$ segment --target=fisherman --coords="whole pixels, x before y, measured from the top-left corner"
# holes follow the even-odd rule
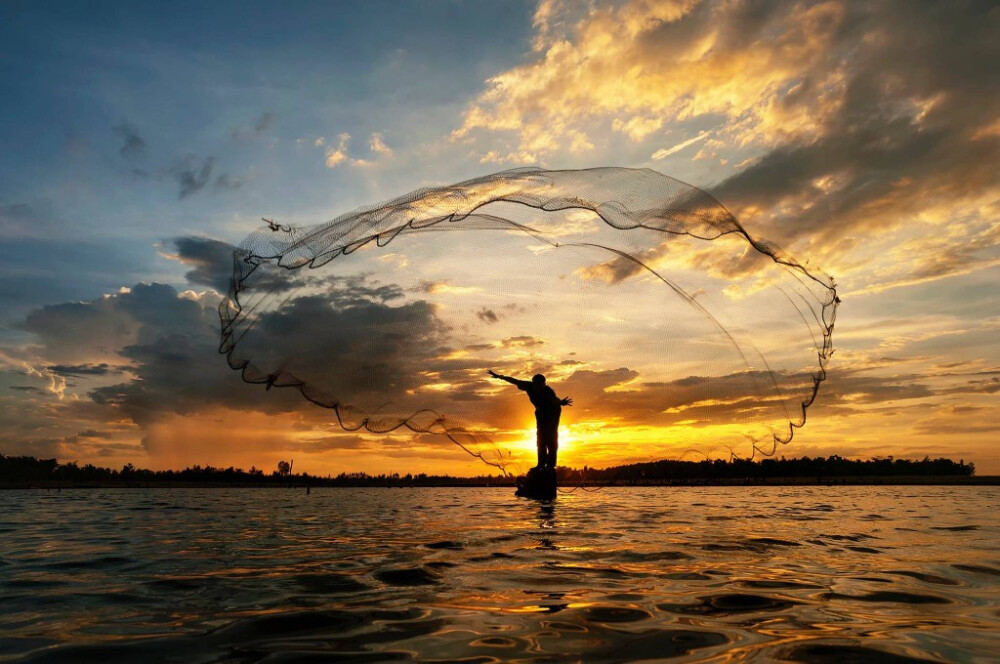
[[[537,373],[530,381],[520,380],[515,378],[498,374],[491,369],[487,372],[491,377],[503,380],[526,392],[535,409],[538,462],[537,469],[555,468],[558,448],[558,430],[562,406],[572,406],[572,399],[568,397],[560,399],[551,387],[547,385],[545,376]]]

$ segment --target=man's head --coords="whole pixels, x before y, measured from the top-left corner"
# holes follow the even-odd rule
[[[541,374],[537,374],[532,377],[532,381],[536,386],[540,386],[545,384],[546,380],[545,376]]]

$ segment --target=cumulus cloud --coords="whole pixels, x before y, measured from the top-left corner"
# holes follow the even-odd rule
[[[253,332],[242,340],[242,351],[253,357],[254,363],[266,371],[282,369],[351,404],[365,409],[389,402],[403,402],[407,391],[419,387],[425,380],[423,374],[427,361],[440,353],[442,346],[441,329],[430,304],[420,300],[390,306],[382,301],[358,298],[357,293],[346,293],[341,297],[336,294],[298,297],[280,310],[263,315],[257,320]],[[346,306],[331,306],[331,300],[344,299]],[[292,354],[285,349],[298,349]]]
[[[327,168],[334,168],[348,160],[348,147],[351,137],[349,133],[344,132],[338,135],[338,143],[336,147],[328,147],[326,151],[326,159],[325,161]],[[321,142],[317,141],[317,145],[324,145]]]
[[[182,263],[193,268],[184,275],[192,285],[208,286],[220,293],[227,293],[233,271],[233,255],[236,247],[226,242],[206,237],[188,236],[173,239],[173,242],[177,252],[176,257]]]
[[[386,157],[393,157],[394,152],[384,141],[382,134],[376,132],[371,134],[369,142],[369,149],[374,154]]]
[[[326,137],[320,137],[313,142],[316,147],[325,147],[326,166],[332,169],[343,164],[358,167],[366,167],[375,166],[379,160],[390,159],[394,156],[394,152],[385,142],[381,133],[375,132],[370,135],[368,145],[371,158],[350,157],[349,146],[352,137],[349,133],[344,132],[338,135],[338,142],[336,146],[326,146]]]
[[[112,310],[130,319],[135,327],[134,340],[116,350],[129,364],[134,380],[96,388],[89,393],[96,403],[114,407],[142,427],[169,414],[188,414],[214,406],[235,409],[286,411],[302,404],[297,396],[267,394],[260,388],[241,385],[238,373],[231,371],[218,353],[218,318],[213,306],[180,297],[171,287],[156,285],[134,287],[131,293],[114,296]],[[313,379],[320,373],[332,379],[322,386],[329,389],[345,387],[352,393],[364,389],[381,390],[390,395],[395,382],[412,388],[402,377],[417,379],[418,372],[400,363],[417,362],[436,353],[433,345],[427,343],[435,324],[431,310],[417,303],[397,308],[362,298],[356,293],[346,293],[347,287],[332,289],[329,298],[319,295],[295,299],[283,313],[263,317],[256,326],[254,340],[262,350],[257,359],[266,365],[272,348],[277,354],[273,359],[304,378]],[[313,348],[322,361],[297,364],[283,353],[283,348]],[[373,318],[379,321],[381,336],[373,340],[362,337],[359,331],[370,331]],[[370,340],[378,350],[377,363],[358,345]],[[85,337],[93,322],[81,314],[79,332]],[[36,320],[35,331],[48,343],[51,333]],[[344,308],[331,307],[332,300],[350,303]]]
[[[39,354],[46,360],[48,365],[74,365],[100,363],[108,360],[117,364],[121,358],[117,350],[135,341],[137,332],[137,323],[134,317],[121,306],[123,302],[133,299],[130,292],[101,298],[88,302],[76,302],[45,306],[30,313],[19,327],[34,334]],[[169,298],[161,298],[161,304],[170,304]]]
[[[9,368],[39,378],[49,391],[67,397],[82,419],[93,424],[53,438],[76,444],[97,436],[86,432],[105,431],[107,421],[129,421],[160,451],[184,417],[203,418],[224,410],[232,420],[239,413],[284,413],[286,423],[312,418],[314,424],[329,419],[329,412],[309,405],[293,390],[268,391],[243,382],[218,353],[219,335],[215,302],[191,298],[164,284],[141,284],[95,300],[44,307],[31,313],[21,327],[34,335],[35,343],[25,354],[36,362],[16,362]],[[328,277],[313,295],[300,295],[281,310],[261,317],[254,329],[255,360],[273,369],[279,366],[323,388],[352,399],[352,405],[374,410],[395,399],[404,409],[427,404],[405,405],[423,385],[439,380],[441,375],[466,369],[462,361],[439,359],[447,350],[442,344],[443,327],[430,304],[421,300],[395,303],[404,295],[398,285],[373,283],[366,275]],[[176,243],[185,260],[196,267],[188,275],[193,283],[221,286],[222,273],[215,260],[231,253],[231,247],[205,238],[183,238]],[[22,393],[25,399],[37,399],[42,387],[23,385]],[[285,350],[311,348],[310,355]],[[336,435],[319,447],[335,445]],[[66,377],[79,381],[79,385],[67,385]]]

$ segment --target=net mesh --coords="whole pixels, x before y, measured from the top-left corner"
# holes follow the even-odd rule
[[[372,444],[417,445],[430,449],[451,444],[506,473],[519,470],[534,460],[531,407],[521,392],[485,377],[487,368],[524,378],[543,372],[557,392],[577,402],[564,411],[560,464],[600,466],[679,457],[693,450],[705,455],[749,458],[773,454],[802,427],[826,374],[838,299],[833,280],[749,233],[711,194],[648,169],[599,168],[582,170],[517,169],[445,186],[426,188],[307,227],[270,222],[246,238],[235,253],[230,289],[219,308],[222,327],[221,350],[247,383],[296,388],[307,400],[333,411],[340,428],[371,435]]]

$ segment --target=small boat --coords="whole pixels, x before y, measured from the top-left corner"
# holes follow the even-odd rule
[[[519,477],[516,481],[517,487],[516,496],[542,500],[550,500],[556,497],[557,489],[556,474],[553,468],[536,468],[529,469],[525,476]]]

